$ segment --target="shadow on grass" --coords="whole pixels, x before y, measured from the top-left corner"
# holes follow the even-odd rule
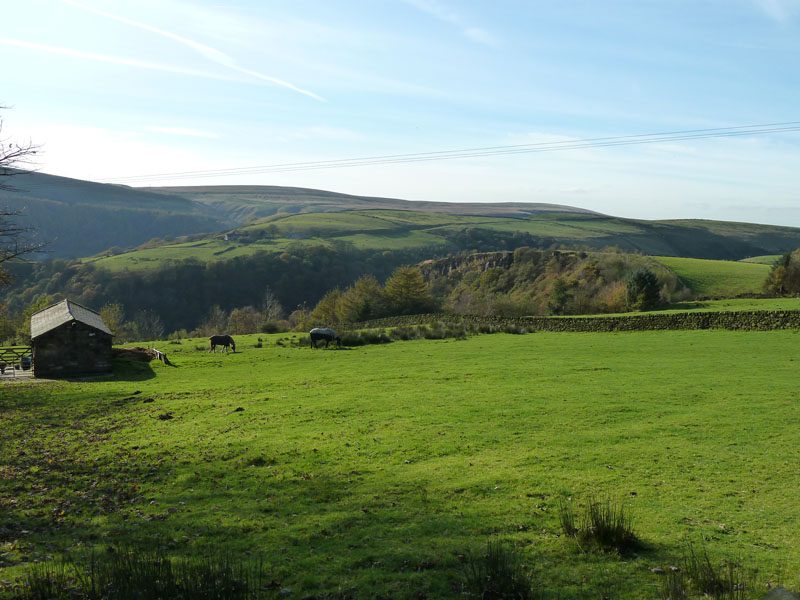
[[[148,362],[123,359],[114,359],[113,364],[113,375],[115,380],[120,381],[131,381],[131,382],[148,380],[153,378],[157,375]]]

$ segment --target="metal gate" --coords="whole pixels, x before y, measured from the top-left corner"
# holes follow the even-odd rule
[[[0,347],[0,376],[5,377],[14,377],[20,374],[30,375],[32,370],[33,365],[32,348],[29,346],[14,346],[12,347]]]

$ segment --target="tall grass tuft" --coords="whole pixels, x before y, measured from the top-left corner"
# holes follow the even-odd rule
[[[737,563],[724,561],[717,565],[712,562],[704,548],[701,554],[696,552],[693,545],[689,544],[683,560],[683,571],[695,589],[700,593],[716,600],[743,600],[747,597],[748,577],[743,567]]]
[[[586,506],[579,525],[575,514],[570,506],[562,502],[559,508],[559,518],[562,530],[565,534],[578,540],[583,543],[594,545],[606,551],[615,551],[621,554],[630,552],[638,548],[642,544],[633,530],[632,515],[622,502],[617,502],[609,498],[591,498]]]
[[[42,563],[31,569],[23,581],[22,591],[16,596],[16,600],[146,600],[157,599],[214,600],[257,600],[274,596],[274,584],[268,586],[263,564],[248,569],[242,562],[235,562],[227,558],[207,557],[199,561],[175,560],[158,551],[139,551],[130,549],[99,555],[93,554],[83,561],[74,561]]]
[[[469,557],[464,567],[462,587],[463,595],[468,598],[474,598],[480,600],[531,600],[537,597],[538,590],[534,589],[533,579],[529,571],[522,563],[519,554],[512,548],[506,547],[499,541],[488,541],[485,554]]]
[[[659,592],[659,596],[660,600],[685,600],[689,599],[688,590],[686,579],[682,571],[672,571],[667,573],[661,581]]]
[[[15,596],[21,600],[58,600],[75,597],[79,589],[74,570],[66,561],[61,560],[36,563],[32,564],[22,580],[22,587],[24,595]]]

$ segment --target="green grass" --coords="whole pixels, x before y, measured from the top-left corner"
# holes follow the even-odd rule
[[[761,264],[769,265],[771,267],[783,255],[765,255],[763,256],[759,256],[747,258],[742,260],[741,262]]]
[[[643,314],[668,314],[692,312],[727,312],[742,311],[746,312],[757,311],[795,311],[800,310],[800,298],[733,298],[729,299],[679,302],[670,305],[666,308],[649,312]],[[641,311],[628,313],[616,313],[608,316],[642,315]],[[598,315],[585,315],[589,317]]]
[[[550,214],[546,213],[522,219],[484,219],[480,226],[481,228],[512,232],[523,232],[538,236],[560,238],[571,240],[588,240],[594,238],[603,238],[614,235],[627,234],[635,235],[644,233],[644,229],[635,221],[619,219],[611,217],[559,214]]]
[[[769,273],[770,267],[764,264],[757,264],[738,261],[722,261],[688,258],[666,257],[655,257],[661,262],[674,270],[681,279],[691,290],[694,295],[700,297],[732,297],[744,294],[756,294],[763,292],[763,284]]]
[[[446,245],[446,240],[440,236],[417,230],[410,231],[399,231],[394,233],[378,234],[358,234],[341,236],[336,239],[352,243],[357,249],[380,249],[395,250],[442,246]]]
[[[342,590],[357,598],[458,598],[461,556],[498,538],[516,547],[528,564],[538,565],[545,585],[569,598],[655,598],[658,580],[648,569],[678,563],[686,541],[702,538],[713,560],[743,558],[764,580],[791,585],[800,569],[800,547],[795,543],[800,511],[790,484],[800,478],[796,406],[797,332],[678,331],[607,334],[484,335],[461,340],[413,341],[338,351],[275,345],[280,336],[264,336],[264,348],[255,348],[255,336],[237,337],[237,354],[206,354],[204,340],[156,344],[178,367],[119,363],[116,379],[80,382],[41,382],[0,386],[0,415],[5,433],[0,440],[0,581],[12,581],[34,560],[93,546],[121,545],[163,549],[179,558],[214,551],[244,558],[264,554],[271,577],[299,597]],[[623,499],[644,549],[622,559],[603,553],[581,553],[559,532],[558,503],[570,497],[578,508],[599,496]]]
[[[84,262],[90,262],[97,266],[113,271],[134,270],[145,270],[156,267],[167,261],[193,259],[206,263],[218,260],[226,260],[240,256],[250,256],[260,251],[273,252],[284,252],[295,244],[325,246],[330,242],[319,238],[296,239],[280,238],[264,240],[251,244],[243,244],[216,238],[211,238],[207,240],[159,246],[154,248],[138,250],[96,259],[85,259]]]
[[[319,213],[292,215],[279,219],[270,220],[262,224],[256,224],[240,228],[244,231],[268,227],[274,225],[276,229],[282,233],[291,232],[301,232],[317,231],[332,234],[354,230],[361,230],[378,231],[398,228],[395,224],[373,217],[352,212],[343,212],[339,213]]]

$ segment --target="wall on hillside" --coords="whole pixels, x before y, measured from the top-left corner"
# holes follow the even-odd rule
[[[661,314],[648,314],[620,316],[574,317],[525,317],[513,318],[435,314],[399,316],[352,324],[348,328],[359,329],[429,324],[436,322],[486,324],[508,327],[519,327],[534,331],[569,332],[598,332],[631,331],[718,329],[757,331],[788,329],[800,329],[800,311],[732,311],[728,312],[704,312]]]

